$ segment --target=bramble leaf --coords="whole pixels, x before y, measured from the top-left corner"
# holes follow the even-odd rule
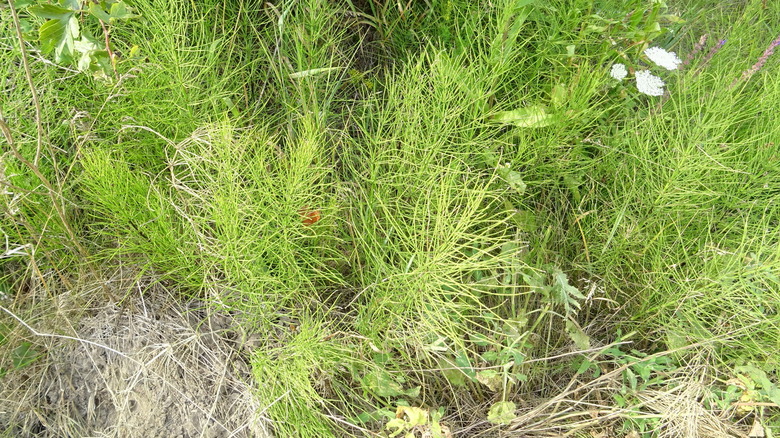
[[[80,30],[78,21],[75,15],[75,10],[51,4],[44,4],[29,7],[28,11],[35,16],[49,20],[40,27],[39,32],[39,38],[44,52],[50,52],[53,50],[55,54],[55,61],[59,63],[69,62],[73,56],[75,40],[79,36]]]

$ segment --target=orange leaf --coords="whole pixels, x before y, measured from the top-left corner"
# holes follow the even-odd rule
[[[308,226],[312,225],[317,222],[321,219],[321,215],[320,211],[316,210],[309,210],[307,205],[305,207],[298,210],[298,214],[299,213],[303,219],[303,225]]]

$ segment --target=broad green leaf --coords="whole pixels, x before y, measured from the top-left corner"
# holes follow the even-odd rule
[[[15,1],[14,2],[14,6],[18,9],[24,8],[35,4],[35,0],[17,0]]]
[[[81,9],[81,0],[60,0],[60,5],[66,8],[70,9],[74,11],[80,11]]]
[[[771,401],[776,404],[780,404],[780,388],[769,379],[765,371],[750,365],[736,367],[735,371],[739,373],[744,373],[749,374],[752,379],[760,386],[762,391],[767,397]]]
[[[64,19],[74,14],[74,10],[61,7],[61,6],[50,4],[41,4],[39,5],[28,7],[28,11],[32,14],[38,17],[48,19]]]
[[[441,370],[442,374],[447,380],[451,384],[457,387],[461,387],[466,385],[466,376],[463,371],[462,371],[456,367],[452,360],[448,359],[440,358],[437,361],[438,365]]]
[[[120,0],[119,2],[115,3],[111,6],[110,15],[112,23],[118,20],[125,20],[137,17],[137,15],[131,13],[130,10],[123,1]]]
[[[566,100],[566,87],[562,84],[556,84],[553,88],[551,95],[551,103],[555,108],[559,108],[565,104]]]
[[[24,342],[12,352],[12,360],[15,368],[18,369],[25,367],[29,365],[37,359],[38,354],[35,350],[31,348],[31,344],[28,342]]]
[[[493,120],[499,123],[512,125],[523,128],[536,128],[548,126],[553,122],[552,115],[547,113],[545,108],[541,105],[534,105],[511,111],[504,111],[496,113],[493,117]]]
[[[587,359],[583,359],[578,368],[576,373],[579,375],[585,372],[590,368],[591,364],[591,362]]]
[[[402,433],[405,428],[406,423],[403,419],[399,418],[395,418],[390,420],[389,420],[385,427],[386,430],[395,429],[395,431],[388,436],[393,437],[397,436]]]
[[[52,4],[41,4],[27,8],[32,15],[49,20],[40,27],[38,36],[43,51],[48,52],[55,51],[55,60],[59,63],[70,60],[72,56],[74,40],[79,34],[79,25],[77,20],[74,15],[75,10]]]
[[[477,345],[482,347],[486,347],[492,343],[492,341],[484,335],[480,333],[471,333],[469,336],[471,341],[475,343]]]
[[[494,351],[487,351],[481,355],[483,361],[488,362],[493,362],[497,360],[498,358],[498,353]]]
[[[498,402],[491,406],[487,417],[488,421],[494,424],[504,425],[509,424],[516,418],[515,411],[517,406],[512,402]]]
[[[456,364],[463,373],[471,379],[475,379],[476,374],[472,367],[468,358],[465,354],[461,352],[455,359]]]
[[[589,350],[591,345],[589,337],[574,323],[567,319],[566,322],[566,331],[570,338],[574,341],[575,345],[582,350]]]
[[[513,171],[509,168],[504,166],[499,166],[497,170],[500,176],[519,194],[523,194],[526,189],[526,185],[522,179],[522,176],[519,172]]]
[[[372,392],[381,397],[389,397],[405,395],[411,397],[418,397],[420,390],[420,386],[406,390],[388,373],[378,369],[376,372],[366,375],[363,379],[364,386]]]
[[[405,395],[409,397],[415,398],[419,396],[421,389],[420,385],[403,391],[403,395]]]
[[[97,4],[90,4],[89,11],[92,15],[106,23],[109,23],[111,17],[108,13],[104,11],[102,7]]]

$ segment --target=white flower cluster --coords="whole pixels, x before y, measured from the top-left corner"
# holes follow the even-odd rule
[[[617,63],[612,66],[610,74],[613,78],[621,81],[626,77],[628,73],[626,68],[624,64]]]
[[[670,52],[658,47],[653,47],[645,50],[644,53],[650,60],[667,70],[676,70],[682,62],[674,52]]]
[[[640,70],[635,73],[637,88],[641,93],[652,96],[662,96],[664,92],[663,88],[665,84],[661,78],[652,74],[649,70]],[[682,62],[674,52],[669,52],[659,47],[653,47],[645,50],[644,53],[651,61],[667,70],[676,70]],[[627,70],[625,65],[618,63],[612,65],[610,76],[615,79],[621,81],[627,76]]]
[[[647,70],[636,71],[635,76],[638,90],[642,93],[652,96],[662,96],[664,92],[663,88],[665,84],[661,78],[652,74]]]

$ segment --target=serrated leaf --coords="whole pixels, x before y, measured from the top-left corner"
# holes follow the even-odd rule
[[[483,361],[488,362],[493,362],[498,359],[498,354],[494,351],[487,351],[481,355]]]
[[[417,426],[421,426],[427,424],[429,415],[428,411],[418,407],[399,406],[397,410],[396,417],[406,417],[406,426],[409,428],[413,428]]]
[[[510,422],[516,418],[515,411],[517,406],[512,402],[499,402],[492,405],[488,413],[487,420],[493,424],[505,425],[512,423]]]
[[[51,19],[42,25],[39,30],[39,37],[44,51],[49,52],[53,49],[55,53],[55,62],[60,63],[69,62],[72,58],[74,50],[75,40],[79,35],[79,26],[78,21],[72,12],[59,16],[61,18]]]
[[[580,304],[577,300],[586,298],[576,287],[569,285],[567,275],[559,269],[555,269],[553,273],[553,286],[552,284],[553,299],[558,303],[564,305],[567,314],[570,312],[573,305],[576,309],[580,309]]]
[[[493,115],[493,120],[502,124],[509,124],[523,128],[536,128],[548,126],[553,123],[552,115],[547,113],[543,105],[533,105],[528,107],[510,111],[505,111],[499,112]]]

